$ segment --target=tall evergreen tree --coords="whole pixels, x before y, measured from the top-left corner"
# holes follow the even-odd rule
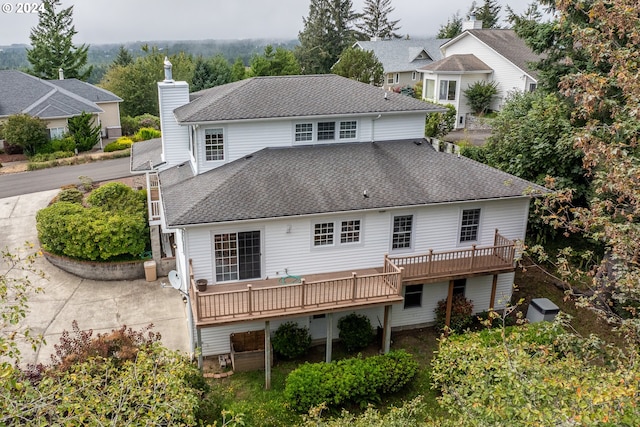
[[[37,26],[32,28],[30,36],[31,44],[31,49],[27,49],[27,58],[32,66],[31,72],[36,76],[46,79],[54,79],[58,78],[59,69],[63,69],[65,77],[86,80],[91,73],[92,66],[83,70],[87,62],[88,45],[75,46],[72,41],[73,37],[77,32],[72,22],[73,5],[56,13],[55,7],[60,5],[60,0],[42,0],[43,7],[38,12],[39,21]]]
[[[344,49],[352,45],[355,40],[355,32],[353,25],[358,16],[353,10],[352,0],[310,0],[309,17],[303,18],[304,28],[298,35],[300,45],[296,46],[295,55],[300,65],[303,74],[323,74],[328,73]]]
[[[400,28],[398,24],[400,20],[390,20],[389,15],[395,10],[391,5],[391,0],[365,0],[365,4],[363,12],[360,18],[361,20],[357,25],[363,39],[370,39],[377,38],[384,39],[399,38],[402,36],[395,32]]]
[[[194,70],[192,80],[190,87],[190,91],[194,92],[209,88],[213,86],[212,82],[213,78],[213,71],[210,62],[206,60],[201,56],[197,56],[194,66]]]
[[[437,38],[443,39],[448,38],[452,38],[456,36],[462,32],[462,18],[459,11],[458,11],[450,17],[445,25],[441,25],[438,33]]]
[[[481,6],[477,6],[476,2],[474,0],[470,9],[470,14],[475,15],[476,20],[482,21],[482,28],[500,28],[499,24],[501,7],[496,0],[485,0]]]
[[[246,76],[246,69],[244,63],[241,58],[237,58],[233,64],[231,68],[231,81],[236,81],[243,80]]]
[[[118,53],[113,63],[114,66],[126,66],[132,63],[133,63],[133,57],[129,51],[130,50],[126,49],[123,45],[120,45]]]
[[[300,66],[292,52],[281,47],[277,47],[274,51],[272,45],[265,46],[264,55],[255,55],[251,61],[251,68],[249,71],[249,76],[271,76],[294,75],[300,74]]]

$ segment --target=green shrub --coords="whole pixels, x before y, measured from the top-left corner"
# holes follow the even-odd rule
[[[456,115],[456,108],[451,104],[439,105],[447,110],[441,113],[439,112],[427,114],[425,122],[425,136],[436,138],[440,138],[452,131],[455,127]]]
[[[146,210],[146,191],[136,191],[124,184],[117,182],[112,182],[101,186],[90,193],[86,201],[90,206],[113,212],[117,212],[121,211],[130,212],[134,214],[143,214]]]
[[[346,359],[329,363],[306,363],[293,371],[287,376],[284,394],[291,407],[299,411],[306,411],[310,408],[325,403],[329,406],[336,407],[349,403],[356,403],[362,406],[369,402],[379,401],[380,395],[392,393],[399,391],[414,378],[418,371],[418,364],[414,359],[412,355],[403,351],[396,351],[383,355],[370,357],[366,359],[358,358]]]
[[[83,200],[83,193],[76,188],[67,188],[62,190],[61,190],[57,197],[57,202],[65,202],[81,204]]]
[[[75,147],[79,152],[90,151],[100,140],[100,126],[94,123],[94,117],[89,113],[82,112],[84,113],[68,119],[69,132],[75,141]]]
[[[339,319],[338,324],[340,342],[345,346],[346,350],[350,352],[364,348],[368,346],[373,341],[374,335],[372,327],[368,317],[363,315],[353,313]]]
[[[35,163],[46,162],[63,158],[67,158],[75,156],[74,152],[66,151],[68,152],[60,151],[49,153],[40,153],[30,157],[28,161]]]
[[[132,140],[136,142],[141,141],[149,140],[150,139],[159,138],[161,137],[161,133],[160,131],[153,128],[140,128],[133,136]]]
[[[472,301],[468,300],[463,294],[458,294],[453,296],[450,322],[449,329],[453,331],[461,332],[462,331],[473,323],[473,306]],[[446,315],[447,299],[438,301],[435,311],[436,315],[436,327],[440,329],[444,329],[446,320]]]
[[[121,121],[121,129],[122,135],[128,135],[126,136],[133,135],[137,131],[136,120],[134,117],[128,116],[121,116],[120,123]]]
[[[491,103],[492,99],[498,92],[498,82],[493,82],[477,81],[470,85],[463,92],[472,111],[476,114],[482,114],[486,113]]]
[[[160,130],[160,121],[159,117],[148,114],[144,114],[136,117],[126,116],[121,116],[121,126],[122,134],[127,136],[131,136],[135,134],[142,128],[150,128]]]
[[[130,148],[133,143],[133,139],[126,137],[122,137],[117,139],[117,140],[106,145],[103,150],[105,152],[111,152],[115,151],[124,150]]]
[[[146,192],[142,191],[135,192],[122,184],[112,183],[95,190],[87,200],[91,207],[85,208],[78,204],[61,201],[39,211],[36,216],[36,223],[39,239],[44,249],[53,253],[77,259],[90,260],[136,259],[145,251],[149,244],[146,204]]]
[[[272,341],[274,351],[279,355],[286,359],[293,359],[301,356],[307,353],[311,345],[311,336],[308,328],[299,326],[296,322],[287,322],[280,325],[275,332]]]

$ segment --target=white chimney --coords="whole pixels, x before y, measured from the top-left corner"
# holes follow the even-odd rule
[[[474,29],[482,29],[483,20],[476,20],[476,18],[475,14],[471,14],[468,21],[464,21],[462,24],[462,31]]]
[[[58,73],[59,71],[59,80],[64,80],[64,72],[62,68],[59,68]]]
[[[167,59],[164,64],[165,72],[165,80],[158,83],[159,111],[161,125],[162,139],[162,160],[170,167],[184,162],[190,159],[189,144],[189,134],[188,127],[179,125],[175,118],[174,111],[176,108],[189,103],[189,86],[187,82],[181,81],[173,81],[171,73],[171,64]]]

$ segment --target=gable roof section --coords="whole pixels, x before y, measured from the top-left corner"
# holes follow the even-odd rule
[[[535,78],[537,75],[536,71],[529,67],[528,63],[540,61],[541,56],[533,52],[520,37],[517,36],[514,30],[508,29],[470,29],[444,44],[443,48],[466,36],[472,36],[489,47],[497,53],[505,58],[524,72]]]
[[[457,54],[442,59],[438,61],[420,68],[421,71],[444,72],[460,74],[467,73],[489,73],[493,71],[489,66],[472,54]]]
[[[464,157],[435,151],[426,140],[410,140],[316,145],[282,148],[267,148],[195,177],[188,163],[160,172],[160,178],[165,216],[168,227],[316,214],[427,205],[452,202],[524,197],[527,188],[544,189],[531,183]],[[362,195],[366,189],[368,197]]]
[[[48,81],[48,83],[55,85],[95,103],[108,102],[122,102],[122,99],[111,92],[104,89],[82,81],[74,78],[70,79]]]
[[[0,117],[23,113],[44,119],[73,117],[83,112],[98,113],[104,111],[93,102],[61,87],[55,85],[50,81],[46,81],[15,70],[0,70]]]
[[[141,173],[150,171],[154,168],[162,164],[162,144],[161,137],[149,140],[136,142],[131,146],[130,167],[130,171],[133,173]]]
[[[385,73],[402,72],[409,72],[414,71],[418,68],[443,58],[439,47],[450,39],[427,38],[429,39],[401,39],[366,41],[359,41],[354,44],[367,51],[372,51],[382,64]],[[420,58],[420,54],[424,52],[426,58]]]
[[[275,118],[352,115],[403,112],[433,112],[442,111],[442,107],[402,95],[385,91],[381,88],[332,74],[318,75],[256,77],[207,89],[191,95],[193,101],[174,110],[175,118],[182,124],[209,122]]]

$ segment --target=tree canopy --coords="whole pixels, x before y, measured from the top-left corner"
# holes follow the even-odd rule
[[[301,70],[300,66],[293,52],[282,47],[277,47],[273,50],[273,46],[269,45],[265,47],[263,55],[254,55],[251,61],[248,75],[252,77],[257,76],[270,76],[299,75]]]
[[[398,24],[401,20],[392,20],[388,17],[394,10],[391,4],[391,0],[365,0],[364,9],[356,26],[360,32],[359,37],[364,40],[375,39],[373,38],[384,39],[398,38],[403,37],[396,32],[400,29]]]
[[[295,49],[294,53],[300,65],[302,74],[328,74],[341,53],[355,41],[355,31],[353,27],[358,16],[354,11],[351,0],[311,0],[309,8],[309,15],[303,19],[304,29],[298,34],[299,44]]]
[[[338,61],[332,69],[333,73],[345,77],[365,83],[372,84],[379,86],[383,85],[384,73],[383,66],[372,51],[368,51],[353,47],[349,47],[341,54]]]
[[[73,37],[77,32],[72,22],[73,6],[57,11],[55,6],[60,6],[60,0],[42,0],[42,5],[38,13],[38,25],[31,30],[30,39],[32,48],[27,49],[27,57],[32,66],[31,73],[38,77],[46,79],[58,79],[59,69],[63,69],[65,78],[77,78],[81,80],[87,80],[93,67],[84,68],[87,62],[87,54],[89,46],[84,44],[76,47],[73,43]]]

